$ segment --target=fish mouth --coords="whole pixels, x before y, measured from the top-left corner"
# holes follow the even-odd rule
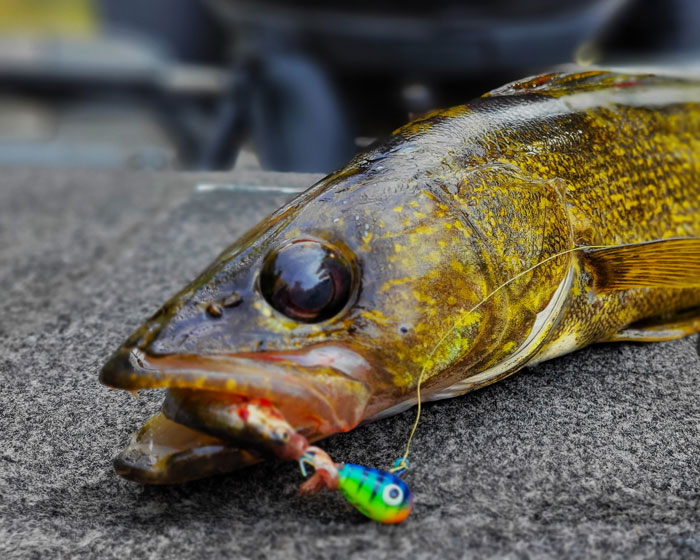
[[[324,344],[297,351],[269,351],[235,354],[196,355],[192,354],[173,354],[153,355],[137,347],[122,347],[110,358],[101,371],[100,381],[109,386],[134,392],[143,389],[168,387],[174,395],[194,395],[194,399],[211,399],[222,400],[241,399],[271,403],[293,429],[308,440],[313,441],[334,433],[350,430],[363,420],[371,394],[368,377],[372,369],[362,356],[346,346]],[[243,448],[235,433],[229,438],[213,427],[183,420],[165,410],[150,419],[132,439],[131,443],[115,460],[115,470],[126,478],[146,483],[175,483],[233,470],[261,460],[257,447]]]

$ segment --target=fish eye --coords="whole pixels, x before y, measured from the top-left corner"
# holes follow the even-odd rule
[[[353,278],[352,267],[346,258],[336,249],[318,241],[305,239],[295,241],[271,252],[266,258],[260,276],[260,290],[267,303],[286,316],[297,321],[308,323],[321,322],[334,316],[344,308],[350,298]]]
[[[399,505],[403,501],[404,493],[402,489],[396,484],[388,484],[384,489],[382,493],[382,498],[385,504],[389,506],[395,506]]]

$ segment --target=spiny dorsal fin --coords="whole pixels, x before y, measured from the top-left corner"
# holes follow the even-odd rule
[[[539,75],[509,83],[483,95],[486,97],[492,97],[508,95],[521,95],[529,93],[536,93],[550,97],[558,97],[575,92],[593,91],[610,88],[626,88],[635,86],[656,85],[667,85],[690,84],[687,80],[669,76],[661,76],[649,74],[627,74],[598,70],[591,70],[571,73],[558,72]]]
[[[584,258],[594,277],[594,289],[599,292],[607,292],[637,288],[700,288],[700,237],[661,240],[599,249],[592,249],[584,251]]]

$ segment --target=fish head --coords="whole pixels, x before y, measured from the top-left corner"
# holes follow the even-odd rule
[[[317,184],[264,221],[227,249],[196,279],[168,301],[128,339],[103,368],[100,380],[108,385],[132,391],[158,387],[264,400],[273,404],[292,425],[311,439],[354,428],[358,423],[414,402],[419,377],[427,391],[448,382],[458,366],[464,370],[497,343],[501,327],[498,309],[505,304],[500,295],[488,297],[495,286],[492,260],[482,239],[460,212],[441,198],[441,194],[405,160],[406,146],[399,152],[366,155]]]

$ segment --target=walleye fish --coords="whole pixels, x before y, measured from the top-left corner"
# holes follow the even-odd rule
[[[228,471],[272,455],[297,459],[309,442],[402,411],[416,404],[419,376],[423,401],[457,396],[506,377],[525,367],[600,341],[658,341],[682,337],[700,330],[700,84],[671,78],[592,71],[572,74],[548,74],[506,85],[468,104],[432,113],[402,127],[271,215],[227,249],[196,279],[166,303],[115,352],[100,373],[103,384],[131,391],[161,387],[169,388],[163,411],[149,420],[115,462],[116,471],[127,478],[148,483],[173,483]]]

